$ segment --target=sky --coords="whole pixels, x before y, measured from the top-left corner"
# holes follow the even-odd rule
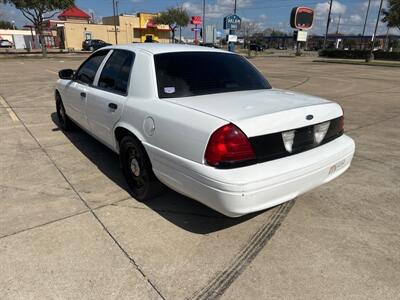
[[[292,0],[237,0],[238,4],[237,13],[243,20],[258,23],[260,28],[272,28],[290,33],[294,30],[289,27],[290,12],[293,7],[298,6],[307,6],[315,9],[315,23],[314,27],[310,32],[314,34],[323,34],[325,30],[329,5],[329,1],[313,0],[296,1]],[[356,34],[362,33],[363,26],[365,18],[368,0],[333,0],[332,18],[332,22],[330,26],[330,32],[336,32],[340,20],[340,26],[339,30],[341,33]],[[202,15],[203,4],[203,0],[118,0],[119,13],[133,14],[137,12],[158,12],[170,7],[182,6],[187,9],[190,15]],[[222,29],[223,17],[233,12],[234,4],[234,0],[206,0],[206,24],[217,26],[218,30]],[[87,12],[94,14],[96,20],[100,20],[104,16],[108,16],[112,15],[112,0],[76,0],[76,5]],[[0,4],[0,19],[4,19],[10,21],[14,20],[19,27],[28,23],[26,19],[13,6]],[[366,35],[372,35],[376,21],[380,0],[371,0],[371,7],[367,24]],[[379,24],[378,34],[385,34],[387,29],[385,24]],[[393,29],[389,33],[399,34],[398,29]],[[384,6],[386,6],[386,0],[384,0]],[[187,34],[191,32],[187,30]]]

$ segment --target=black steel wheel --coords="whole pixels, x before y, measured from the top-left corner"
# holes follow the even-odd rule
[[[131,195],[136,199],[140,201],[146,201],[158,195],[163,191],[163,187],[154,174],[152,170],[151,163],[145,150],[141,143],[135,138],[131,136],[125,136],[120,143],[120,159],[123,173],[129,187]]]
[[[62,101],[61,97],[57,94],[56,97],[56,109],[58,120],[60,126],[63,131],[67,131],[71,129],[72,125],[72,123],[68,116],[67,116],[65,108]]]

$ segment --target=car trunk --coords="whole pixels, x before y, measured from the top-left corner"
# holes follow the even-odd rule
[[[256,155],[256,163],[280,158],[309,150],[337,138],[343,134],[343,126],[342,109],[338,104],[319,98],[277,89],[237,92],[185,98],[166,99],[168,101],[209,114],[227,121],[236,125],[247,135]],[[323,137],[320,141],[316,141],[316,130],[325,123],[326,125]],[[235,167],[238,165],[228,165],[224,167]],[[287,133],[286,140],[283,136]],[[250,160],[250,164],[255,162]]]
[[[234,92],[192,97],[163,99],[174,103],[206,113],[225,120],[234,124],[240,128],[248,137],[252,137],[289,130],[316,124],[342,116],[342,108],[337,104],[320,98],[293,92],[275,89],[269,90],[262,90]]]

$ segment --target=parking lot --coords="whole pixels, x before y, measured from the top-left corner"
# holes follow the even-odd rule
[[[394,299],[400,297],[400,95],[400,68],[394,68],[315,63],[309,58],[269,57],[255,58],[251,61],[264,73],[274,87],[295,90],[337,101],[344,107],[346,132],[356,141],[356,153],[352,166],[343,176],[292,201],[266,211],[236,219],[227,218],[190,199],[171,191],[145,204],[130,198],[119,168],[118,157],[105,147],[79,129],[65,135],[57,126],[53,92],[58,70],[77,67],[84,58],[57,58],[44,59],[0,59],[0,299],[159,299],[204,299],[220,297],[224,299],[319,298],[357,298]]]

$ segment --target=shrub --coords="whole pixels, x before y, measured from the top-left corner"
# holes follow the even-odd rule
[[[319,52],[319,56],[331,58],[356,59],[365,59],[367,58],[369,54],[369,50],[353,50],[331,49],[325,49],[327,50],[322,50]],[[379,51],[374,51],[374,58],[380,60],[400,60],[400,52],[386,52],[382,50],[377,50]]]

